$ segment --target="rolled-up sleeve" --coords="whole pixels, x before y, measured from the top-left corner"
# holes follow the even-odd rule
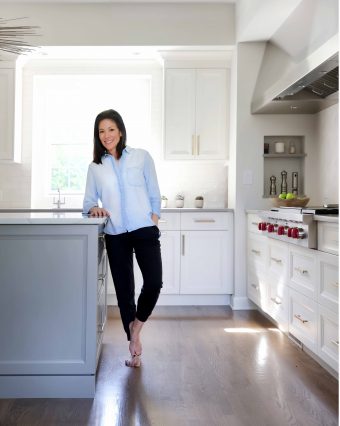
[[[83,213],[87,214],[92,207],[98,206],[98,194],[96,186],[96,184],[94,176],[93,171],[90,164],[87,174],[86,186],[83,204]]]
[[[144,167],[144,173],[146,184],[148,194],[152,209],[152,213],[157,214],[160,218],[161,198],[160,191],[158,183],[156,171],[155,167],[154,162],[150,154],[146,152]]]

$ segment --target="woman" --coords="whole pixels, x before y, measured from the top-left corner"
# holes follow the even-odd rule
[[[94,217],[109,217],[105,229],[105,237],[108,256],[122,321],[129,342],[129,350],[132,358],[126,362],[126,366],[139,367],[142,348],[140,337],[141,329],[151,313],[158,299],[162,283],[162,269],[158,223],[160,212],[161,198],[153,160],[147,151],[126,146],[126,131],[124,123],[119,113],[113,110],[108,110],[100,113],[96,118],[94,126],[94,150],[93,161],[89,166],[83,207],[83,211]],[[133,267],[133,249],[143,277],[143,285],[136,308]],[[98,204],[99,199],[102,207]]]

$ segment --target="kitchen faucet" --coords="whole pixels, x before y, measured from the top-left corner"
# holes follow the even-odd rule
[[[62,198],[64,198],[62,202],[61,199],[60,192],[60,188],[58,188],[58,199],[59,200],[55,201],[55,197],[53,197],[53,204],[57,205],[57,208],[60,209],[62,204],[63,205],[66,204],[65,199],[65,197]]]

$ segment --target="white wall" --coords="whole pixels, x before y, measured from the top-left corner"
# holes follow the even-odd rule
[[[1,16],[8,19],[23,16],[29,17],[21,23],[29,25],[38,25],[40,36],[28,39],[38,45],[63,45],[71,46],[76,45],[149,46],[219,46],[234,45],[234,4],[228,4],[129,4],[118,3],[112,4],[74,4],[12,3],[1,3]],[[203,193],[208,206],[222,207],[226,205],[227,197],[227,169],[222,163],[205,162],[207,163],[171,162],[167,163],[163,161],[161,142],[161,128],[158,133],[158,146],[152,149],[155,159],[160,181],[162,193],[167,195],[171,205],[176,192],[184,191],[186,195],[186,205],[193,205],[193,198]],[[32,94],[26,90],[22,105],[26,112],[23,118],[22,164],[0,164],[0,207],[29,207],[31,192],[31,120],[30,105]],[[176,184],[173,183],[174,170],[176,174]]]
[[[234,4],[191,4],[167,3],[163,4],[147,3],[132,4],[116,3],[69,4],[51,3],[47,4],[39,3],[1,3],[1,17],[8,19],[20,16],[28,17],[22,25],[36,25],[40,27],[39,32],[42,36],[31,38],[39,45],[68,45],[72,46],[101,45],[120,45],[124,46],[163,45],[179,46],[184,45],[231,45],[235,44],[234,31]]]
[[[322,111],[315,115],[316,125],[317,150],[316,155],[318,163],[318,198],[320,204],[329,203],[339,203],[339,129],[338,125],[339,119],[339,106],[336,104]]]
[[[320,201],[314,194],[314,189],[317,185],[318,178],[315,172],[315,166],[317,162],[317,152],[316,147],[317,139],[315,133],[315,117],[311,115],[252,115],[250,111],[250,105],[265,49],[265,43],[259,42],[255,43],[238,43],[237,48],[237,81],[231,84],[237,84],[236,127],[236,133],[231,142],[235,151],[236,173],[229,181],[231,188],[227,189],[230,194],[236,193],[236,197],[230,197],[229,207],[235,207],[235,294],[233,298],[234,307],[245,307],[249,305],[246,296],[246,209],[266,209],[271,206],[270,199],[262,199],[263,191],[263,141],[265,135],[301,135],[305,137],[305,148],[307,155],[305,162],[305,193],[311,196],[311,204]],[[252,175],[252,184],[244,184],[244,173]]]

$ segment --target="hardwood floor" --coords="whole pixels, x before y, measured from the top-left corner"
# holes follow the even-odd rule
[[[127,345],[116,307],[110,315],[106,329],[103,349],[98,372],[96,396],[94,400],[84,399],[30,399],[0,400],[0,425],[45,426],[59,425],[140,426],[282,426],[286,425],[329,426],[338,424],[338,382],[259,313],[255,311],[233,311],[224,307],[158,307],[143,330],[143,347],[142,368],[131,369],[124,366],[124,361],[128,354]]]

